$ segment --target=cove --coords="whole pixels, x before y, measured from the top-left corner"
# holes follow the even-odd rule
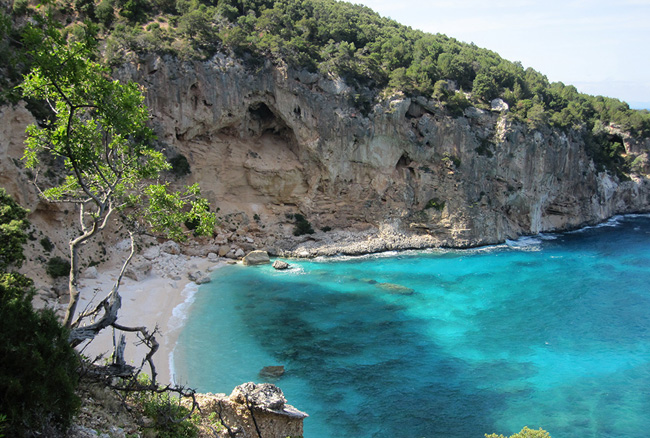
[[[246,381],[262,382],[258,371],[266,365],[284,365],[287,373],[276,382],[291,404],[311,415],[305,421],[305,437],[483,437],[483,433],[513,434],[525,426],[547,429],[553,438],[584,437],[644,438],[650,428],[650,227],[650,216],[634,215],[614,218],[604,225],[570,233],[524,238],[507,244],[468,250],[430,250],[311,260],[290,260],[290,271],[275,271],[269,266],[255,267],[229,266],[213,272],[213,282],[199,287],[174,353],[175,380],[204,392],[226,392]]]

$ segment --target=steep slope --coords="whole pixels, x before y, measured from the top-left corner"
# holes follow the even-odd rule
[[[453,117],[432,99],[403,97],[399,93],[375,105],[366,116],[348,102],[351,90],[342,80],[267,63],[262,68],[248,69],[238,60],[221,54],[203,62],[182,62],[175,58],[151,55],[143,62],[122,67],[119,74],[144,84],[160,141],[169,152],[186,155],[191,167],[191,180],[200,182],[210,199],[221,208],[224,217],[238,215],[240,224],[253,223],[256,216],[265,228],[257,227],[257,234],[285,238],[294,227],[287,215],[300,212],[317,228],[362,230],[389,224],[401,232],[427,235],[428,245],[469,246],[491,243],[525,234],[573,228],[603,220],[614,214],[647,210],[650,205],[648,179],[637,173],[623,180],[595,167],[580,132],[555,130],[545,125],[537,129],[511,119],[505,107],[491,111],[468,107],[460,117]],[[644,158],[650,143],[637,140],[610,127],[610,135],[624,143],[628,156]]]
[[[367,8],[329,0],[273,2],[269,0],[159,3],[140,0],[123,4],[87,3],[73,11],[60,7],[61,19],[69,18],[68,33],[76,39],[95,31],[75,21],[85,17],[101,26],[105,59],[114,65],[116,77],[135,80],[147,89],[147,101],[160,144],[170,159],[187,158],[191,174],[170,179],[199,183],[219,214],[223,227],[213,245],[238,244],[223,253],[262,247],[279,254],[313,255],[317,253],[358,252],[407,247],[483,245],[526,234],[575,228],[619,213],[649,210],[648,167],[650,116],[614,99],[586,96],[561,83],[550,84],[542,74],[505,60],[492,52],[439,35],[424,34],[379,16]],[[41,206],[19,162],[24,125],[34,119],[21,104],[2,107],[3,128],[0,132],[1,179],[14,195],[34,211],[33,220],[40,228],[61,230],[68,211]],[[294,237],[296,213],[304,216],[316,230],[335,230]],[[14,36],[32,11],[32,7],[13,9]],[[342,240],[366,240],[374,235],[384,242],[342,248]],[[14,53],[17,46],[15,37],[2,39],[2,53]],[[16,75],[20,62],[11,61],[5,79]],[[16,97],[8,87],[1,95],[16,103]]]

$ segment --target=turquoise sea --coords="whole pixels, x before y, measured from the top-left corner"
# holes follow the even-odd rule
[[[270,266],[255,267],[229,266],[213,272],[213,282],[198,289],[174,354],[175,380],[204,392],[230,392],[236,385],[249,381],[261,382],[259,370],[266,365],[284,365],[287,373],[276,382],[291,404],[311,415],[305,421],[305,437],[409,437],[482,438],[484,433],[513,434],[525,426],[547,429],[553,438],[588,437],[645,438],[650,428],[650,215],[617,217],[602,225],[570,233],[528,237],[501,245],[469,250],[438,250],[397,252],[361,257],[290,261],[290,271],[276,271]]]

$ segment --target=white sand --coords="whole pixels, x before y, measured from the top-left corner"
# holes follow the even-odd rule
[[[209,268],[225,263],[210,261],[206,258],[179,256],[172,257],[176,270],[184,273],[167,278],[168,273],[154,261],[154,268],[147,278],[140,282],[124,277],[119,292],[122,298],[122,305],[117,322],[122,325],[131,327],[144,326],[151,332],[157,325],[159,332],[155,337],[161,346],[153,358],[158,376],[157,381],[161,384],[171,383],[170,359],[193,297],[198,286],[187,278],[187,272],[199,270],[206,273]],[[109,293],[120,270],[115,267],[99,271],[97,279],[82,279],[81,297],[78,309],[78,313],[84,310],[91,299],[94,306]],[[92,360],[100,354],[109,359],[113,350],[113,335],[111,329],[107,329],[93,340],[82,352]],[[127,345],[125,353],[126,362],[139,367],[147,351],[146,347],[142,346],[134,334],[127,334]],[[144,372],[151,376],[151,370],[145,365]],[[166,263],[169,264],[169,254]]]

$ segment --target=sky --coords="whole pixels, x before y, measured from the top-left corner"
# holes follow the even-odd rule
[[[497,52],[502,57],[511,61],[520,61],[525,68],[531,67],[545,75],[551,81],[574,85],[580,92],[617,98],[628,102],[632,108],[650,108],[650,0],[531,0],[348,0],[354,3],[366,5],[380,14],[416,29],[441,34]]]

